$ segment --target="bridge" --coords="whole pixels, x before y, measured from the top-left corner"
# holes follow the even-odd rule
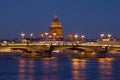
[[[54,42],[48,42],[42,41],[44,42],[40,42],[26,43],[1,43],[0,46],[0,52],[15,52],[15,51],[19,52],[30,51],[34,51],[32,52],[37,51],[41,51],[46,49],[50,47],[48,46],[51,46],[51,44],[54,48],[54,50],[63,50],[67,49],[71,50],[86,51],[91,51],[100,52],[98,51],[107,49],[107,51],[120,51],[120,44],[113,44],[103,43],[105,44],[94,42],[79,43],[71,42],[58,41]]]

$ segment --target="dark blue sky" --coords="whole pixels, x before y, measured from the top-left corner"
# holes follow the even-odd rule
[[[64,34],[66,34],[70,32],[73,33],[77,33],[82,34],[82,33],[86,34],[86,36],[90,38],[99,37],[99,34],[102,33],[109,33],[113,35],[114,36],[120,36],[120,0],[0,0],[0,38],[12,38],[19,37],[21,32],[23,32],[27,34],[28,36],[32,31],[37,37],[40,32],[44,32],[48,31],[49,25],[50,23],[53,19],[53,15],[57,13],[60,21],[61,21],[64,29]]]

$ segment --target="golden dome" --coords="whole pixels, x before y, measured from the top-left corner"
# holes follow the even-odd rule
[[[49,31],[49,35],[51,35],[54,39],[54,37],[57,38],[62,38],[63,37],[62,33],[63,35],[63,30],[61,22],[58,20],[58,16],[55,15],[53,20],[50,24]],[[52,35],[55,33],[56,33],[56,36]]]
[[[61,23],[58,19],[58,17],[59,16],[55,15],[53,20],[50,25],[50,28],[62,28],[62,24]]]

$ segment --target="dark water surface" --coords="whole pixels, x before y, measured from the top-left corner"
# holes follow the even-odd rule
[[[6,59],[0,58],[0,80],[120,80],[120,59],[108,58],[90,59],[77,59],[73,58],[73,59],[70,58],[66,59],[62,58],[56,59],[58,58],[53,58],[35,59],[27,59],[29,58],[23,59],[25,58],[19,59],[20,58],[12,59]]]

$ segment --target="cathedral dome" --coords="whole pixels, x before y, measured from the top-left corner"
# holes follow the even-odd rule
[[[53,20],[50,25],[50,28],[62,28],[62,24],[61,23],[58,19],[58,17],[59,16],[55,15]]]
[[[63,30],[61,22],[58,20],[58,16],[55,15],[54,18],[50,24],[49,31],[49,35],[50,35],[54,38],[62,38],[63,36]],[[57,35],[54,35],[55,34]]]

